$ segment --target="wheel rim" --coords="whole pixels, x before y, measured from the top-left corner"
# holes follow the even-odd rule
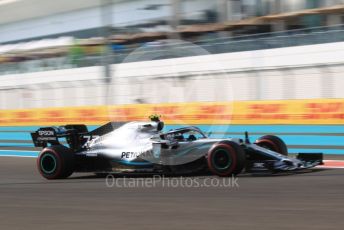
[[[224,170],[230,167],[231,166],[233,161],[230,155],[227,150],[220,148],[222,149],[218,149],[213,153],[212,162],[215,168],[219,170]]]
[[[41,161],[40,162],[41,168],[44,173],[49,174],[53,173],[56,169],[57,168],[57,164],[56,157],[53,155],[49,153],[47,153],[41,157]]]

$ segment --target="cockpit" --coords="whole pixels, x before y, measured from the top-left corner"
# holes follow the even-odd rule
[[[199,128],[195,127],[185,127],[187,128],[175,129],[163,134],[161,134],[161,139],[173,141],[184,142],[188,142],[195,141],[197,140],[206,138],[206,136]]]

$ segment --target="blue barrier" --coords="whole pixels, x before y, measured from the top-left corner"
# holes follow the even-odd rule
[[[198,125],[203,131],[212,133],[211,137],[215,138],[234,137],[243,138],[245,131],[251,132],[251,140],[253,141],[265,133],[273,133],[281,137],[288,145],[291,153],[304,152],[322,152],[325,154],[344,154],[344,125],[228,125]],[[20,151],[23,148],[34,147],[32,143],[28,142],[31,140],[30,132],[40,128],[36,126],[19,126],[17,127],[0,127],[0,147],[6,147],[6,150],[1,150],[0,155],[5,155],[11,153],[15,155],[25,154],[29,154],[30,157],[35,155],[31,152]],[[181,127],[181,125],[166,125],[165,130]],[[89,126],[89,131],[98,127],[96,126]],[[7,150],[9,148],[14,150]]]

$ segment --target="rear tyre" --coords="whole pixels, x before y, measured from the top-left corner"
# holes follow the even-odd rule
[[[44,178],[49,179],[63,179],[69,177],[74,171],[74,153],[68,148],[62,145],[57,145],[55,146],[47,147],[42,150],[37,160],[37,166],[40,173]]]
[[[215,144],[209,151],[207,157],[207,162],[209,170],[214,174],[220,176],[225,176],[223,177],[240,174],[245,165],[245,157],[246,159],[245,153],[241,146],[234,142],[230,141],[220,142]]]
[[[273,135],[266,135],[259,138],[259,139],[255,141],[255,144],[261,147],[277,152],[285,156],[288,156],[288,150],[286,145],[284,141],[278,137]]]

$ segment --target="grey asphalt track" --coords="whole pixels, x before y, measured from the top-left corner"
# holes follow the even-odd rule
[[[36,170],[34,158],[22,158],[0,157],[0,229],[94,229],[118,229],[122,230],[131,229],[229,229],[262,229],[266,230],[287,229],[344,229],[344,169],[316,170],[312,173],[278,176],[261,176],[243,175],[239,176],[237,182],[240,187],[223,187],[209,186],[209,181],[218,177],[190,177],[204,186],[206,181],[208,186],[193,188],[182,186],[175,187],[170,182],[179,178],[167,178],[150,187],[144,187],[139,185],[135,188],[123,187],[129,181],[147,181],[147,178],[120,178],[116,179],[117,186],[107,187],[104,178],[98,178],[90,174],[74,174],[71,178],[66,180],[48,181],[42,178]]]

